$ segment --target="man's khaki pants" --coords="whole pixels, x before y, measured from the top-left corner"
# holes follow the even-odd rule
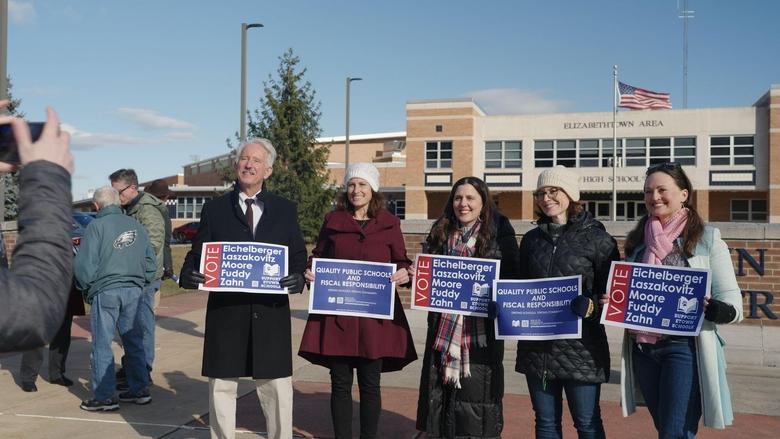
[[[292,423],[292,415],[293,394],[291,377],[273,379],[255,379],[257,393],[266,421],[268,439],[289,439],[293,436]],[[209,378],[209,420],[212,439],[235,439],[236,402],[238,378]]]

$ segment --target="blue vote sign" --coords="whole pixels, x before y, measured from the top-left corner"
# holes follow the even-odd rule
[[[601,319],[602,324],[663,334],[690,336],[698,335],[702,324],[704,308],[704,298],[710,296],[710,270],[623,262],[612,262],[608,281],[609,303],[603,308]]]
[[[415,267],[416,273],[414,279],[412,291],[412,308],[440,312],[473,316],[487,317],[487,307],[490,300],[493,283],[498,277],[500,270],[500,260],[421,254],[416,257]]]
[[[314,258],[311,269],[315,277],[311,287],[309,305],[309,314],[343,315],[361,317],[367,317],[392,320],[394,313],[394,304],[395,284],[389,279],[396,270],[396,264],[388,263],[381,263],[336,259]]]
[[[202,248],[200,266],[200,271],[205,277],[205,282],[199,285],[199,289],[209,291],[222,291],[273,294],[287,294],[287,289],[279,286],[279,280],[288,274],[288,250],[286,246],[256,242],[205,242]]]
[[[499,280],[494,283],[493,299],[497,306],[497,317],[495,321],[496,338],[506,340],[530,340],[581,339],[582,320],[571,311],[571,301],[581,293],[581,275],[564,277],[524,280]]]

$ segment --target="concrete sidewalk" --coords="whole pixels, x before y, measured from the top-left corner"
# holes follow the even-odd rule
[[[153,402],[145,406],[122,404],[120,411],[111,413],[89,413],[79,409],[80,400],[90,397],[88,318],[76,318],[67,375],[78,383],[69,389],[45,382],[47,367],[44,363],[37,393],[24,393],[18,386],[19,353],[0,355],[0,386],[3,396],[0,402],[0,438],[46,438],[50,437],[119,439],[140,437],[175,438],[208,438],[208,409],[207,382],[200,374],[206,293],[188,293],[162,300],[158,314],[157,351],[152,392]],[[723,432],[701,428],[699,438],[774,438],[780,429],[780,368],[767,366],[776,363],[780,353],[780,328],[756,341],[752,326],[735,326],[721,331],[728,342],[729,376],[736,413],[735,425]],[[315,366],[294,355],[295,431],[302,437],[332,438],[329,408],[329,377],[326,368]],[[402,371],[383,375],[383,411],[380,423],[380,438],[412,438],[415,433],[414,424],[421,362],[417,361]],[[609,330],[613,360],[613,380],[602,389],[602,409],[608,438],[653,438],[655,434],[648,412],[642,408],[632,417],[624,418],[620,415],[617,361],[621,332]],[[504,400],[505,438],[533,437],[533,416],[523,376],[514,372],[514,343],[508,343],[505,356],[506,394]],[[264,437],[264,423],[251,381],[241,382],[237,422],[242,437]],[[308,296],[292,296],[293,320],[293,348],[296,349],[305,324]],[[426,324],[424,312],[407,310],[418,353],[422,355]],[[567,413],[564,418],[564,437],[577,437]],[[357,419],[358,406],[354,403],[354,412]]]

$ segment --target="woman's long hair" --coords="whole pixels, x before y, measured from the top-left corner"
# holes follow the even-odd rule
[[[453,207],[454,196],[459,187],[467,184],[472,186],[480,195],[483,205],[479,218],[481,225],[475,245],[475,257],[484,257],[490,254],[492,246],[492,240],[495,235],[494,215],[497,210],[489,192],[488,186],[479,178],[471,176],[459,179],[453,186],[441,215],[434,224],[426,240],[427,252],[435,254],[442,254],[449,238],[450,234],[455,232],[460,226]]]
[[[384,195],[371,189],[372,196],[368,206],[368,211],[367,213],[369,218],[375,218],[380,210],[387,207]],[[339,194],[336,201],[336,210],[345,210],[354,215],[355,211],[355,206],[350,202],[346,187],[345,191]]]
[[[704,233],[704,222],[696,210],[688,203],[684,203],[684,207],[688,207],[688,220],[680,236],[683,238],[683,246],[682,251],[686,257],[692,257],[696,246]],[[649,167],[646,173],[646,180],[651,175],[657,172],[662,172],[668,175],[672,178],[679,189],[688,191],[689,197],[693,195],[693,190],[691,182],[679,164],[674,162],[669,162]],[[644,229],[650,215],[646,214],[640,220],[635,228],[627,235],[624,247],[626,257],[630,255],[638,246],[644,243]]]

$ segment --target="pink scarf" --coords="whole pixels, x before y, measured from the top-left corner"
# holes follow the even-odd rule
[[[643,261],[645,263],[656,265],[662,265],[663,259],[674,249],[674,242],[680,235],[684,229],[687,223],[689,210],[685,207],[676,212],[666,224],[662,224],[658,217],[654,216],[650,217],[645,225],[644,232],[644,241],[646,244]]]
[[[676,213],[663,225],[659,218],[655,216],[650,217],[645,225],[644,232],[644,240],[646,247],[643,257],[643,262],[648,264],[661,265],[664,258],[674,250],[674,242],[681,234],[687,223],[689,210],[686,208],[682,208]],[[636,343],[642,343],[655,344],[659,335],[653,332],[629,330],[635,335]]]

